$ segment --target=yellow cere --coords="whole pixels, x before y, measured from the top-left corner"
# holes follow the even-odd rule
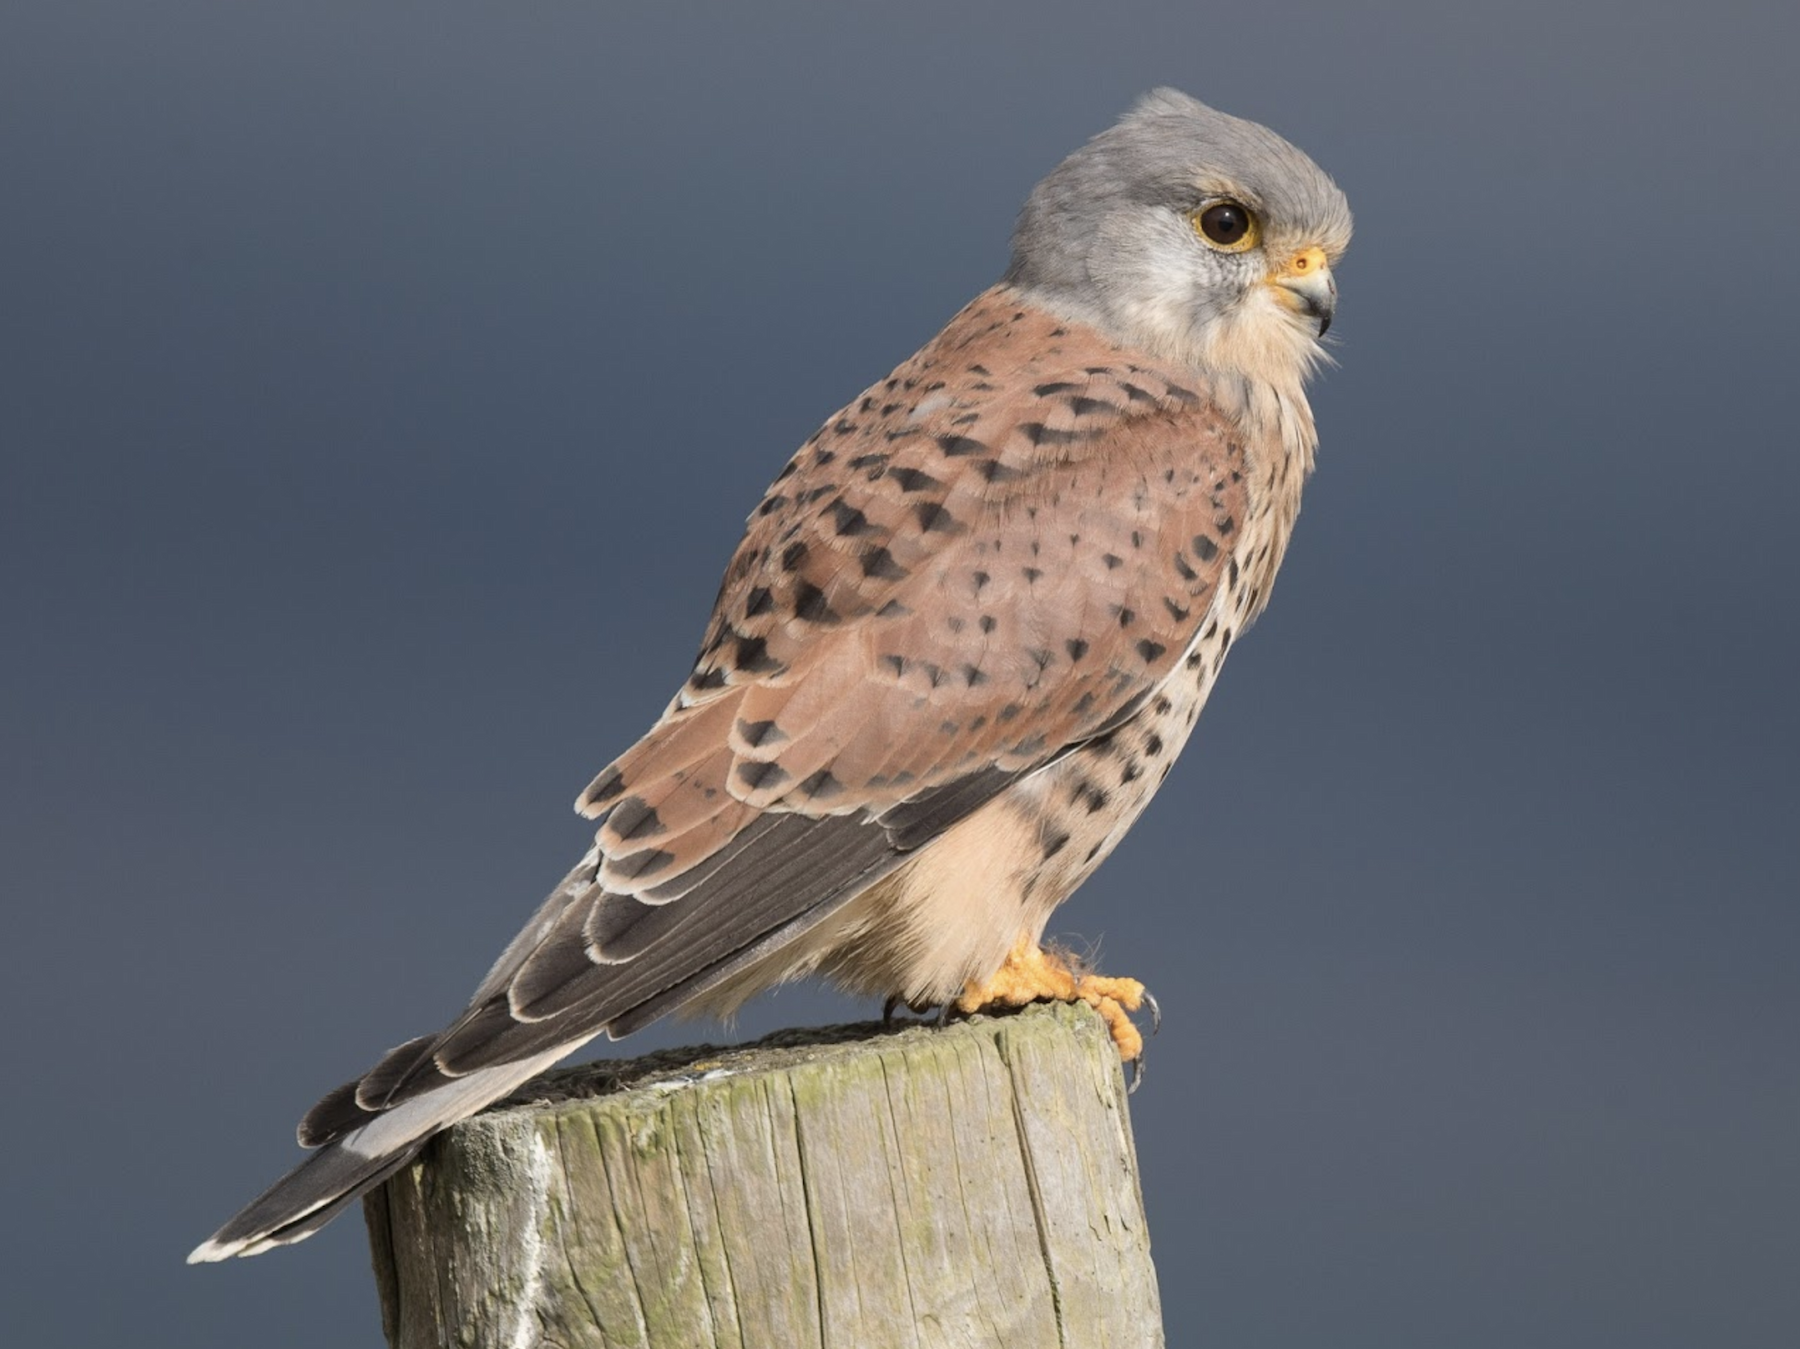
[[[1281,268],[1273,276],[1278,279],[1304,278],[1328,270],[1328,259],[1321,247],[1311,246],[1296,254]]]

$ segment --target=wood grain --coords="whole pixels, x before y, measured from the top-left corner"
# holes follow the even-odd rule
[[[365,1203],[386,1329],[393,1348],[559,1346],[577,1349],[997,1349],[1001,1346],[1161,1346],[1160,1313],[1119,1061],[1103,1024],[1088,1008],[1054,1005],[937,1028],[861,1026],[778,1036],[742,1051],[690,1050],[546,1075],[511,1104],[457,1125]]]

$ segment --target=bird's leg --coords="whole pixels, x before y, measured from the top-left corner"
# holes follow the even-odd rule
[[[1123,1061],[1134,1064],[1142,1060],[1144,1039],[1129,1015],[1149,1003],[1155,1023],[1161,1022],[1154,1000],[1149,998],[1141,981],[1078,973],[1063,956],[1045,951],[1034,939],[1022,938],[1012,949],[999,970],[984,980],[970,980],[954,1007],[962,1013],[973,1013],[989,1006],[1019,1007],[1044,998],[1066,1002],[1085,1001],[1103,1017]]]

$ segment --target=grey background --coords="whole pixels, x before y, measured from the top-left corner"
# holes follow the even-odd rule
[[[294,1159],[292,1122],[321,1090],[454,1011],[503,941],[584,844],[572,794],[651,719],[684,671],[741,520],[796,443],[999,273],[1012,214],[1034,179],[1151,85],[1167,81],[1288,133],[1341,180],[1360,226],[1341,276],[1340,365],[1317,385],[1322,464],[1271,614],[1236,654],[1190,753],[1125,848],[1054,924],[1156,989],[1168,1018],[1134,1109],[1172,1345],[1789,1346],[1800,1341],[1796,904],[1794,323],[1800,302],[1793,7],[1731,3],[1023,5],[153,5],[9,2],[0,18],[0,712],[7,1096],[0,1201],[0,1337],[10,1344],[373,1345],[377,1315],[355,1218],[301,1247],[222,1268],[184,1269],[183,1253]],[[754,1006],[743,1033],[872,1011],[804,988]],[[647,1048],[717,1032],[678,1025],[627,1043]]]

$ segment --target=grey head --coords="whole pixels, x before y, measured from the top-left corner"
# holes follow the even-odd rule
[[[1318,343],[1333,314],[1337,292],[1331,271],[1349,243],[1353,219],[1343,193],[1305,154],[1260,124],[1229,116],[1171,88],[1146,94],[1119,122],[1070,156],[1035,188],[1019,216],[1006,281],[1057,313],[1095,325],[1114,339],[1201,368],[1294,390],[1322,353]]]

